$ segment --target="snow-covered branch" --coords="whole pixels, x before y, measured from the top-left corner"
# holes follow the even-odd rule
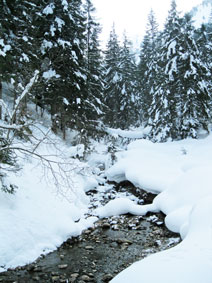
[[[30,91],[35,82],[37,81],[39,72],[40,71],[36,70],[33,77],[30,80],[30,81],[25,88],[22,93],[16,100],[14,109],[11,115],[11,119],[10,123],[12,124],[14,121],[14,119],[16,115],[17,111],[19,108],[20,104],[26,96]]]
[[[1,121],[0,122],[0,129],[12,130],[16,130],[19,131],[23,129],[23,127],[27,127],[31,124],[29,123],[28,123],[20,125],[15,124],[9,125]]]

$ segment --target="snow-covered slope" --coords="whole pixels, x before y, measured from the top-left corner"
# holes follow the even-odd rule
[[[34,158],[28,154],[27,158],[21,151],[16,151],[18,158],[18,162],[22,169],[16,173],[10,171],[5,180],[9,184],[14,184],[18,187],[14,195],[3,192],[0,188],[0,272],[12,267],[28,264],[38,258],[41,254],[45,254],[55,249],[63,243],[68,237],[77,236],[85,229],[93,225],[97,217],[92,217],[85,219],[85,214],[88,210],[88,206],[89,202],[85,193],[89,189],[94,188],[98,184],[91,171],[88,165],[71,157],[78,153],[78,147],[68,146],[57,136],[50,132],[48,138],[43,139],[44,135],[48,130],[45,126],[36,123],[33,129],[32,136],[36,137],[35,141],[43,140],[36,149],[36,154],[40,154],[44,159]],[[16,139],[15,143],[17,147],[22,147],[30,150],[33,144]],[[46,122],[48,125],[48,117],[45,112]],[[51,160],[52,162],[46,162],[45,159]]]
[[[191,10],[191,14],[193,18],[195,27],[200,27],[204,22],[204,24],[209,22],[209,18],[211,14],[212,8],[212,0],[204,0],[201,4],[195,7]]]

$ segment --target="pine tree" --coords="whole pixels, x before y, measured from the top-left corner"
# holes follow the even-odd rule
[[[8,172],[14,171],[15,173],[18,169],[18,166],[15,153],[14,153],[12,144],[14,135],[21,136],[26,128],[25,122],[23,117],[25,113],[22,112],[25,110],[27,96],[25,96],[25,104],[20,98],[20,91],[23,92],[30,76],[35,70],[34,68],[36,59],[34,52],[34,41],[33,34],[34,30],[33,19],[33,14],[36,8],[30,0],[28,1],[16,1],[4,0],[0,2],[0,99],[2,99],[2,82],[6,82],[13,83],[14,88],[13,95],[15,96],[10,98],[14,100],[14,110],[6,112],[5,117],[3,116],[0,108],[0,119],[4,119],[5,129],[1,128],[0,133],[0,146],[1,150],[0,157],[0,163],[3,164],[0,176],[0,189],[6,192],[14,193],[14,185],[11,184],[7,186],[4,178]],[[19,126],[19,131],[13,124],[21,122]],[[17,102],[16,98],[19,98],[19,105]],[[10,125],[7,127],[8,119]],[[4,105],[8,104],[4,100]],[[10,132],[14,133],[10,137]],[[9,112],[13,115],[8,115]]]
[[[139,109],[138,108],[138,100],[136,80],[136,68],[135,57],[132,51],[132,43],[128,39],[125,34],[124,37],[122,47],[119,42],[113,26],[107,46],[105,57],[105,104],[107,105],[107,109],[105,117],[105,121],[109,126],[117,128],[128,128],[132,125],[138,124]]]
[[[37,23],[40,28],[37,36],[40,41],[40,58],[42,58],[42,79],[39,98],[42,104],[49,105],[52,118],[53,130],[57,131],[58,126],[63,132],[64,139],[66,126],[73,128],[81,128],[84,120],[85,122],[85,115],[83,111],[83,106],[86,100],[85,84],[86,80],[86,74],[84,53],[85,47],[85,20],[82,9],[82,4],[81,0],[74,0],[70,3],[65,0],[56,0],[47,2],[44,0],[40,3],[40,17]]]
[[[185,138],[189,136],[196,138],[198,135],[198,130],[201,129],[208,131],[208,125],[210,117],[210,107],[209,109],[210,95],[208,86],[209,74],[209,70],[206,65],[201,59],[201,55],[199,47],[195,39],[195,34],[194,29],[192,25],[191,19],[189,15],[185,15],[183,21],[183,30],[181,39],[182,41],[180,50],[180,54],[179,71],[181,79],[181,93],[180,100],[181,108],[179,114],[181,118],[179,130],[181,134],[181,138]]]
[[[212,72],[212,12],[209,18],[209,22],[206,24],[202,24],[202,25],[196,32],[196,39],[198,46],[200,52],[201,60],[207,67],[209,71],[209,75],[211,78]],[[210,82],[209,86],[210,90],[210,94],[212,91],[212,85]]]
[[[0,65],[0,82],[5,81],[9,82],[13,81],[14,85],[14,102],[19,92],[18,85],[23,87],[28,81],[35,69],[37,58],[36,53],[34,33],[34,25],[33,20],[36,13],[36,5],[34,5],[33,1],[29,1],[23,0],[24,1],[16,0],[18,1],[3,0],[0,4]]]
[[[161,57],[159,64],[161,68],[159,73],[157,75],[157,84],[154,91],[153,98],[151,106],[149,110],[149,119],[148,123],[152,128],[150,135],[154,140],[163,141],[167,140],[169,138],[173,139],[177,139],[179,134],[178,129],[178,98],[180,94],[178,85],[180,82],[178,76],[179,75],[177,62],[179,53],[181,33],[181,24],[179,14],[177,11],[176,6],[175,0],[172,0],[171,4],[171,8],[168,14],[164,30],[162,34],[162,43],[160,51]]]
[[[198,40],[198,44],[200,47],[201,57],[202,61],[206,64],[209,70],[209,85],[210,93],[212,93],[212,84],[210,79],[212,75],[212,10],[211,13],[208,24],[202,28],[205,31],[200,31],[203,38],[203,40]],[[212,99],[210,99],[210,108],[212,111]]]
[[[104,76],[105,84],[105,89],[104,93],[105,99],[105,103],[107,107],[105,118],[105,123],[112,127],[119,127],[119,120],[121,104],[121,94],[122,88],[120,84],[122,73],[121,75],[120,63],[120,59],[121,49],[115,29],[114,24],[111,31],[105,54],[105,78]]]
[[[13,1],[2,1],[0,4],[0,56],[0,83],[5,80],[9,80],[13,69],[11,65],[12,65],[13,43],[13,41],[10,34],[13,34],[14,27],[13,22],[13,13],[10,8],[12,3],[9,3]]]
[[[159,70],[159,66],[158,61],[159,63],[160,54],[158,54],[159,44],[159,37],[158,26],[153,10],[151,10],[148,19],[146,31],[143,41],[141,46],[140,59],[138,66],[137,76],[138,84],[138,90],[140,98],[140,104],[142,116],[142,124],[146,124],[148,120],[148,111],[150,106],[152,102],[153,94],[155,90],[155,85],[157,77]]]
[[[104,82],[103,79],[103,66],[102,62],[103,60],[100,48],[99,35],[101,31],[100,25],[97,22],[94,16],[95,10],[94,6],[90,0],[86,0],[85,11],[87,20],[86,23],[86,62],[87,78],[86,82],[87,100],[86,99],[87,105],[85,105],[86,116],[89,122],[86,126],[86,128],[90,127],[90,135],[95,133],[94,129],[96,125],[95,121],[103,115],[104,108],[103,101]]]
[[[184,18],[180,18],[177,12],[175,0],[172,4],[167,20],[163,34],[163,46],[161,50],[162,58],[161,62],[162,72],[159,73],[160,78],[160,82],[156,88],[153,98],[153,102],[150,108],[150,118],[149,123],[152,127],[151,136],[155,141],[164,141],[169,138],[173,140],[189,137],[197,138],[198,130],[202,128],[207,129],[207,124],[209,120],[209,101],[210,97],[208,89],[208,70],[206,65],[201,60],[200,52],[196,43],[194,31],[190,18],[187,14]]]
[[[135,57],[132,51],[132,42],[130,42],[125,33],[124,35],[123,46],[121,47],[120,58],[120,78],[119,82],[121,90],[120,99],[120,117],[118,117],[119,122],[119,126],[124,129],[124,128],[128,128],[133,125],[138,125],[139,119],[138,96],[137,92],[136,77],[136,68]]]

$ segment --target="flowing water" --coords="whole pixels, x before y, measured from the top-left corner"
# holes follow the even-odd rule
[[[157,214],[149,214],[145,216],[137,216],[125,215],[101,219],[95,223],[95,226],[85,231],[78,237],[69,239],[64,243],[55,251],[45,256],[40,257],[37,261],[31,264],[8,271],[0,274],[0,282],[26,283],[35,282],[47,283],[50,282],[74,282],[78,283],[89,282],[94,282],[99,283],[104,282],[108,282],[118,273],[134,262],[158,251],[166,249],[171,247],[180,241],[179,235],[170,232],[164,225],[164,216],[161,212]],[[128,183],[123,186],[114,187],[106,193],[104,193],[102,199],[106,202],[110,199],[115,197],[121,191],[127,194],[134,194],[144,203],[152,201],[153,196],[135,188]],[[97,192],[89,192],[91,200],[98,199]]]

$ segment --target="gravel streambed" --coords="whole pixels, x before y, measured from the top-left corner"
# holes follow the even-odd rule
[[[118,273],[136,261],[156,252],[167,249],[177,244],[180,240],[179,235],[168,231],[164,224],[164,215],[161,213],[154,214],[150,213],[145,216],[133,216],[129,215],[115,216],[98,220],[93,227],[85,231],[78,237],[69,239],[65,242],[55,251],[45,256],[41,256],[36,262],[25,266],[16,268],[0,274],[0,282],[26,283],[37,282],[45,283],[52,282],[62,282],[67,283],[74,282],[78,283],[91,282],[101,283],[108,282]],[[154,196],[143,191],[135,189],[129,182],[117,187],[113,185],[108,186],[108,190],[103,192],[94,191],[89,193],[91,200],[90,212],[101,203],[103,204],[120,195],[135,198],[141,203],[146,203],[151,202]]]

